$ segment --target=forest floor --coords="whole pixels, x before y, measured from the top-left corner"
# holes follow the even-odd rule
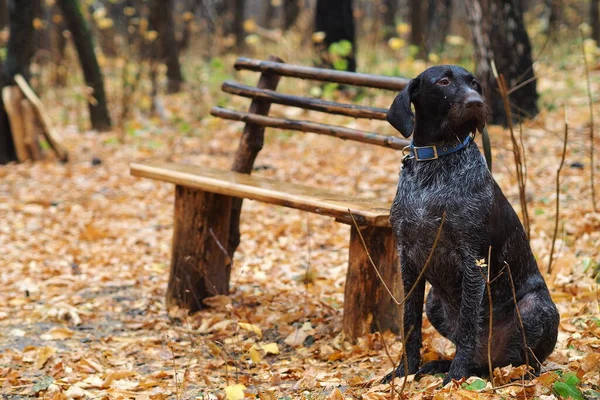
[[[0,392],[6,398],[227,398],[296,399],[391,398],[392,386],[377,383],[390,369],[401,352],[400,339],[391,333],[369,335],[352,345],[341,333],[343,294],[348,253],[349,227],[326,217],[250,201],[244,201],[241,244],[234,258],[230,295],[209,299],[208,308],[191,316],[169,319],[164,303],[169,268],[173,205],[173,185],[130,177],[128,163],[148,159],[170,160],[226,168],[230,166],[242,126],[208,117],[189,118],[215,102],[209,93],[197,93],[193,99],[187,94],[169,96],[162,118],[134,115],[121,144],[119,131],[99,134],[68,126],[59,130],[72,158],[63,165],[50,156],[43,162],[6,165],[0,169]],[[558,342],[538,379],[520,381],[522,369],[510,367],[495,371],[495,384],[474,377],[442,387],[442,377],[427,376],[417,381],[410,379],[403,390],[405,398],[426,399],[557,398],[556,392],[598,399],[600,376],[600,309],[597,277],[600,260],[600,214],[591,211],[589,117],[581,63],[562,69],[538,71],[543,101],[555,100],[555,107],[523,125],[523,141],[527,162],[527,196],[531,225],[531,246],[561,314]],[[257,174],[390,201],[395,193],[401,154],[390,150],[310,134],[267,131],[267,142],[256,163]],[[519,198],[509,131],[491,126],[495,178],[518,213]],[[560,187],[560,220],[553,271],[546,273],[555,220],[556,172],[561,156],[565,117],[561,99],[568,100],[569,140]],[[454,349],[425,321],[423,359],[452,358]],[[362,100],[364,104],[388,107],[394,93],[380,93]],[[360,127],[394,135],[385,122],[364,122]],[[297,110],[274,107],[273,114],[309,118]],[[357,126],[355,121],[327,116],[328,121]],[[593,72],[594,92],[599,93],[600,70]],[[600,190],[600,162],[596,160],[596,188]],[[247,103],[233,101],[230,105],[244,108]],[[399,392],[402,381],[397,378],[393,387]],[[252,82],[257,76],[249,74],[242,77]],[[310,118],[326,118],[310,112]]]

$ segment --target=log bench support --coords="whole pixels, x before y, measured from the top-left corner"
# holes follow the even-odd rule
[[[397,300],[401,300],[402,290],[400,272],[394,236],[391,228],[383,227],[364,226],[359,228],[368,250],[368,254],[355,226],[351,226],[348,268],[346,278],[344,298],[343,329],[348,338],[353,339],[375,331],[383,332],[389,329],[396,334],[400,332],[400,309],[389,294],[381,281],[382,279]],[[382,277],[378,276],[369,259],[369,254]]]
[[[231,197],[176,185],[175,190],[175,203],[171,266],[166,298],[167,310],[177,307],[194,312],[204,307],[202,299],[219,294],[228,295],[231,266],[231,261],[226,248],[228,241],[231,204]]]

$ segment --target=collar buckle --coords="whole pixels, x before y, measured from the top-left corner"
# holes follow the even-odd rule
[[[435,160],[439,158],[437,146],[425,146],[421,147],[415,147],[413,148],[413,152],[414,156],[417,161],[426,161]],[[419,156],[419,150],[423,150],[424,149],[429,150],[433,152],[433,155],[428,157],[428,156],[422,157],[424,156]]]

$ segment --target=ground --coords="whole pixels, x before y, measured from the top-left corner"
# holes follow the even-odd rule
[[[241,244],[234,258],[230,295],[207,300],[208,308],[191,316],[167,314],[164,303],[169,268],[173,204],[173,185],[130,177],[128,163],[148,159],[172,160],[228,169],[243,125],[216,120],[202,112],[198,119],[192,109],[206,110],[211,102],[208,94],[190,98],[188,94],[169,96],[161,118],[134,118],[123,135],[118,131],[99,134],[68,125],[58,129],[72,157],[68,164],[60,164],[50,155],[43,161],[0,167],[0,384],[4,398],[229,398],[293,399],[389,398],[393,386],[377,384],[401,354],[401,341],[392,333],[369,335],[352,345],[341,332],[343,292],[348,254],[349,227],[326,217],[250,201],[244,201]],[[406,398],[504,398],[518,396],[554,398],[562,386],[596,397],[600,378],[600,310],[597,280],[600,242],[600,214],[591,209],[589,124],[581,65],[566,71],[538,71],[544,100],[550,99],[574,81],[568,111],[570,138],[560,184],[560,224],[552,273],[546,273],[555,220],[556,172],[560,160],[565,119],[562,104],[523,124],[523,141],[527,163],[527,196],[531,225],[531,245],[561,314],[559,341],[540,378],[496,389],[475,378],[441,387],[442,377],[426,377],[417,382],[410,380],[402,390]],[[400,167],[399,152],[310,134],[267,131],[267,142],[256,163],[259,175],[392,201]],[[515,208],[520,211],[509,130],[490,128],[494,155],[494,176]],[[425,359],[451,358],[453,347],[426,322],[423,354]],[[496,387],[521,376],[521,369],[496,370]],[[394,95],[389,92],[360,100],[366,104],[387,107]],[[325,118],[276,106],[273,114],[299,118]],[[384,122],[362,123],[360,127],[396,135]],[[344,118],[326,117],[329,123],[358,124]],[[596,160],[596,188],[600,191],[600,171]],[[246,103],[233,101],[230,106],[245,108]],[[393,390],[400,391],[402,380],[396,379]],[[190,124],[182,120],[181,114],[192,115]],[[241,77],[252,82],[256,75],[247,74]]]

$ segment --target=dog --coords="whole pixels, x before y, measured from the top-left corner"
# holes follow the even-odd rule
[[[473,138],[485,126],[488,109],[482,95],[482,87],[473,75],[462,67],[445,65],[429,68],[413,79],[396,97],[387,114],[387,121],[405,137],[413,136],[403,161],[403,167],[390,213],[390,219],[397,242],[405,296],[413,289],[404,304],[405,363],[400,361],[398,368],[384,378],[384,382],[403,375],[447,373],[444,383],[473,375],[488,376],[489,367],[487,351],[490,313],[486,285],[488,278],[493,305],[491,359],[492,368],[527,363],[539,374],[540,365],[553,351],[557,338],[559,314],[537,265],[519,218],[493,178]],[[421,366],[422,317],[426,280],[431,286],[426,301],[426,315],[437,331],[457,345],[454,360],[431,361]],[[426,265],[423,279],[417,279]],[[525,348],[521,325],[524,329]]]

